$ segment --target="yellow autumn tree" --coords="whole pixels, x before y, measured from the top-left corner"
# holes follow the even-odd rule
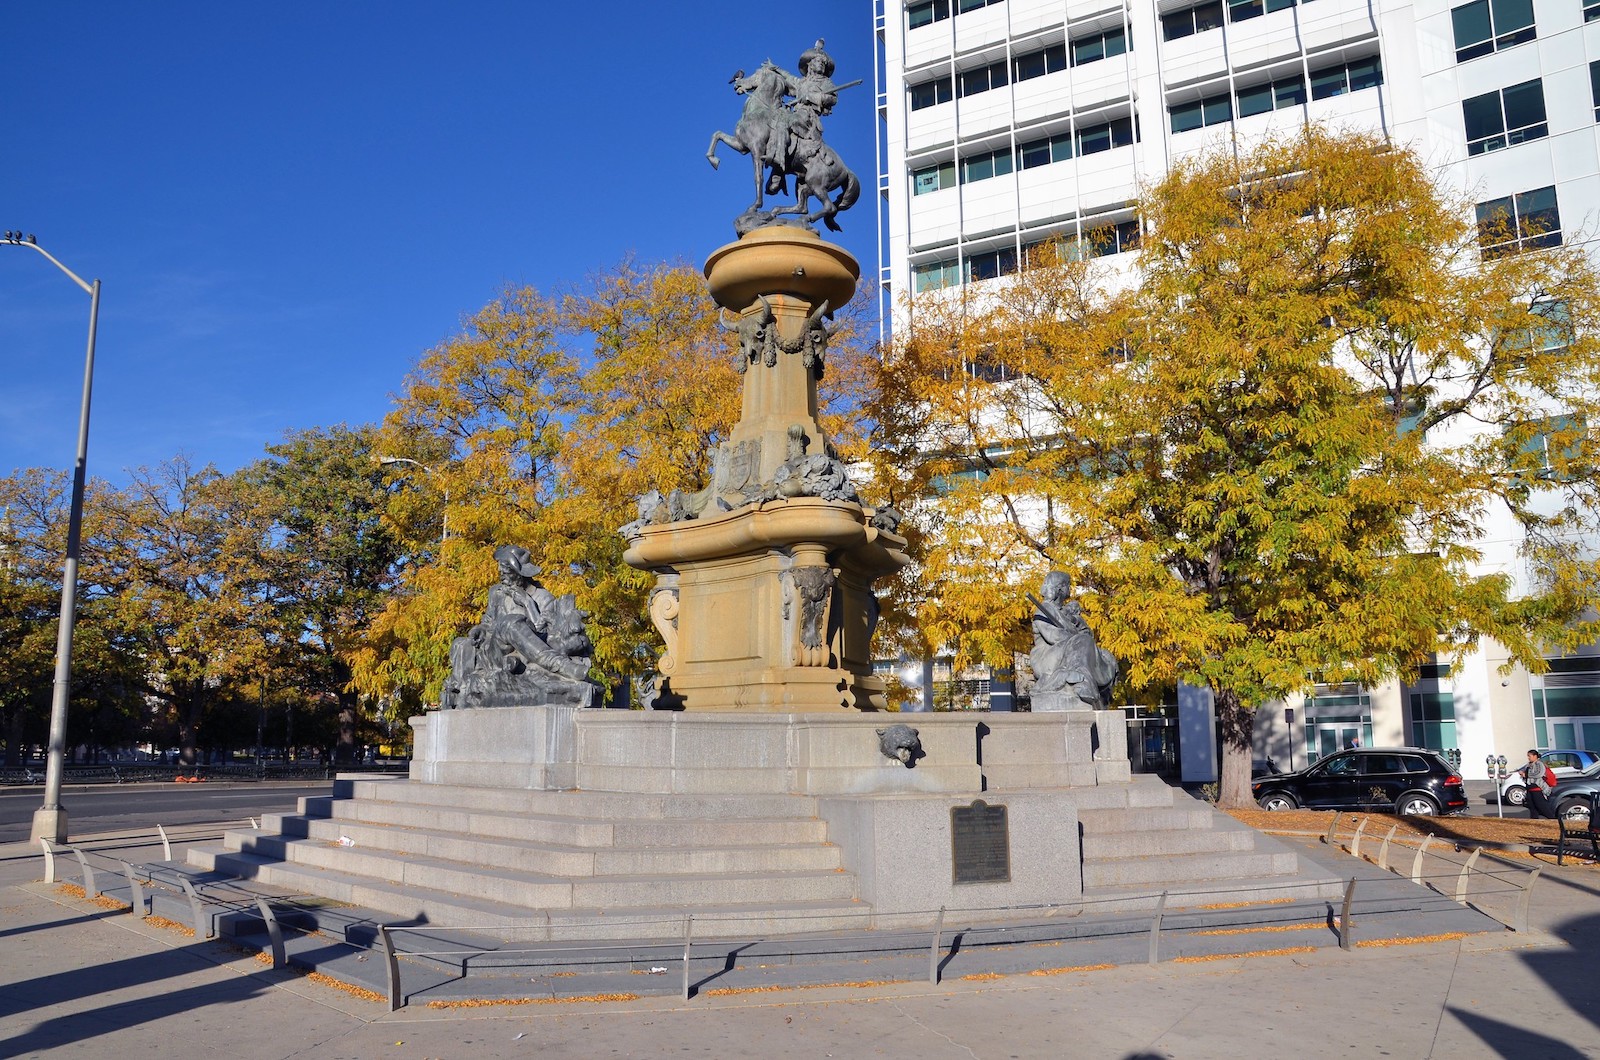
[[[1290,140],[1210,152],[1181,163],[1140,202],[1145,228],[1138,273],[1114,292],[1085,282],[1108,273],[1074,260],[1038,263],[988,298],[917,311],[887,370],[901,378],[895,407],[922,413],[898,443],[907,487],[943,495],[916,508],[924,537],[920,554],[929,577],[928,628],[975,656],[1018,645],[1014,622],[1026,605],[983,610],[984,593],[1056,566],[1076,575],[1087,620],[1124,665],[1130,687],[1197,683],[1214,693],[1224,749],[1223,802],[1248,801],[1252,708],[1328,679],[1373,684],[1489,635],[1537,670],[1543,649],[1594,635],[1580,617],[1597,599],[1595,569],[1574,544],[1597,510],[1589,435],[1595,379],[1596,278],[1580,248],[1529,242],[1506,254],[1492,215],[1473,228],[1470,207],[1443,196],[1416,157],[1374,138],[1311,129]],[[1547,574],[1543,585],[1526,587],[1473,566],[1487,520],[1508,514],[1522,525]]]
[[[658,649],[645,609],[653,578],[624,564],[621,526],[637,517],[637,497],[650,490],[694,492],[710,483],[709,453],[738,419],[740,386],[733,349],[697,270],[682,263],[643,266],[628,261],[556,296],[525,289],[509,291],[470,319],[463,333],[427,354],[408,380],[385,427],[388,452],[417,462],[392,465],[397,481],[393,516],[418,557],[399,592],[373,626],[356,660],[356,684],[375,695],[409,694],[411,707],[433,699],[447,670],[450,640],[477,619],[495,574],[491,548],[506,541],[527,545],[542,564],[544,585],[557,594],[572,592],[590,616],[597,677],[639,675],[651,669]]]

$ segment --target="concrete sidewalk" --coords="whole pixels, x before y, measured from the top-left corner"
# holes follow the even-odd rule
[[[0,849],[0,1056],[136,1057],[197,1050],[247,1058],[286,1057],[716,1056],[1135,1057],[1345,1056],[1382,1054],[1400,1057],[1600,1057],[1600,991],[1593,986],[1600,947],[1600,868],[1546,865],[1532,893],[1527,933],[1483,929],[1451,940],[1344,950],[1328,946],[1298,950],[1294,939],[1268,936],[1259,949],[1281,954],[1091,968],[1062,942],[1028,973],[981,973],[931,986],[841,967],[833,980],[861,985],[747,987],[744,992],[603,1002],[546,1000],[518,1005],[431,1008],[424,1000],[391,1014],[386,1005],[297,973],[271,971],[251,953],[99,907],[41,883],[42,858],[16,844]],[[129,860],[153,860],[161,855],[133,837],[114,845]],[[1307,855],[1345,859],[1346,874],[1376,869],[1306,841]],[[1536,863],[1526,858],[1504,860],[1506,873],[1521,876]]]

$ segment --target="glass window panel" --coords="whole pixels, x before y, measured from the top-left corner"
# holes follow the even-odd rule
[[[1112,146],[1110,125],[1106,124],[1101,124],[1080,130],[1078,148],[1080,155],[1088,155],[1110,150]]]
[[[1464,100],[1462,104],[1465,130],[1467,139],[1470,143],[1501,134],[1504,130],[1500,94],[1492,92]]]
[[[1238,96],[1238,111],[1240,117],[1247,117],[1273,110],[1273,85],[1267,84],[1239,91]]]
[[[1514,239],[1515,235],[1511,197],[1503,197],[1477,204],[1476,211],[1480,243],[1488,246]]]
[[[1200,128],[1203,123],[1203,106],[1199,100],[1192,103],[1175,106],[1170,109],[1171,127],[1174,133],[1182,132]]]
[[[1265,11],[1263,0],[1229,0],[1228,7],[1228,14],[1230,21],[1237,22],[1246,20],[1261,16]]]
[[[1223,8],[1220,0],[1199,5],[1194,10],[1195,32],[1200,32],[1221,27],[1223,23]]]
[[[921,3],[907,9],[908,19],[908,28],[914,29],[931,24],[934,20],[933,3]]]
[[[1314,101],[1342,94],[1346,91],[1346,70],[1341,66],[1321,71],[1314,72],[1311,77],[1311,94]]]
[[[1490,0],[1493,27],[1496,35],[1503,38],[1534,26],[1533,0]]]
[[[1010,149],[995,152],[993,167],[994,175],[999,176],[1013,173],[1013,157]]]
[[[1551,186],[1516,195],[1516,211],[1519,233],[1524,236],[1549,232],[1558,232],[1560,228],[1555,188]]]
[[[1131,118],[1115,119],[1109,123],[1112,139],[1112,147],[1130,146],[1133,142],[1133,130]]]
[[[962,160],[962,182],[971,182],[989,179],[993,174],[993,155],[982,155]]]
[[[1352,62],[1348,65],[1350,91],[1357,91],[1382,85],[1382,77],[1380,60],[1376,57],[1369,59]]]
[[[1596,107],[1600,109],[1600,60],[1590,64],[1591,96]],[[1600,10],[1599,6],[1596,10]]]
[[[965,13],[974,10],[980,9],[988,4],[990,0],[959,0],[958,13]]]
[[[989,87],[989,76],[987,68],[963,72],[958,75],[958,82],[959,94],[963,97],[987,91]]]
[[[1072,61],[1074,65],[1079,65],[1100,60],[1105,57],[1104,38],[1099,36],[1072,42]]]
[[[1017,149],[1020,156],[1020,166],[1024,170],[1048,164],[1051,162],[1050,142],[1046,140],[1022,145]]]
[[[1192,11],[1185,10],[1162,16],[1163,39],[1168,41],[1185,37],[1195,33]]]
[[[1015,61],[1015,79],[1020,81],[1042,76],[1047,72],[1045,55],[1042,51],[1017,57]]]
[[[1543,124],[1547,120],[1541,80],[1535,80],[1504,89],[1502,93],[1504,101],[1505,123],[1508,130]]]
[[[1208,126],[1228,121],[1232,116],[1231,101],[1228,96],[1210,97],[1204,101],[1204,124]]]
[[[1046,49],[1045,53],[1048,72],[1058,72],[1068,67],[1066,44],[1059,44]]]
[[[1295,5],[1296,0],[1266,0],[1266,12],[1273,12],[1290,8]]]
[[[1589,2],[1585,4],[1583,11],[1585,22],[1594,20],[1600,17],[1600,3]]]
[[[1072,139],[1071,134],[1065,133],[1052,138],[1050,142],[1052,163],[1069,160],[1073,155]]]
[[[1007,85],[1007,65],[1003,62],[992,64],[988,69],[990,88],[999,88]]]
[[[1306,86],[1304,80],[1297,75],[1291,78],[1282,79],[1274,83],[1275,106],[1280,109],[1291,106],[1303,104],[1306,99]]]
[[[1453,9],[1451,13],[1455,45],[1459,51],[1490,40],[1492,36],[1488,0],[1477,0]]]
[[[1104,50],[1106,57],[1112,57],[1123,54],[1127,51],[1127,45],[1125,31],[1121,28],[1107,32],[1104,38]]]
[[[937,168],[916,171],[913,175],[913,195],[927,194],[940,189],[939,172]]]

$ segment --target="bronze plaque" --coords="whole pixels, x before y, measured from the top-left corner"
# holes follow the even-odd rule
[[[981,800],[976,800],[968,806],[955,806],[950,808],[953,878],[954,884],[1010,881],[1008,820],[1006,805],[991,806]]]

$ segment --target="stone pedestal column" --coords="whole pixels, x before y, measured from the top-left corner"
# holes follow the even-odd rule
[[[631,535],[627,563],[657,573],[657,596],[650,611],[668,646],[660,667],[669,700],[687,710],[791,712],[883,708],[884,683],[872,675],[870,641],[878,610],[871,584],[907,563],[904,540],[873,521],[875,512],[858,501],[817,417],[817,384],[826,354],[828,314],[850,301],[860,272],[851,255],[804,229],[776,225],[754,231],[711,255],[705,271],[717,305],[736,315],[744,377],[741,418],[714,456],[714,484],[695,518],[638,526]]]

